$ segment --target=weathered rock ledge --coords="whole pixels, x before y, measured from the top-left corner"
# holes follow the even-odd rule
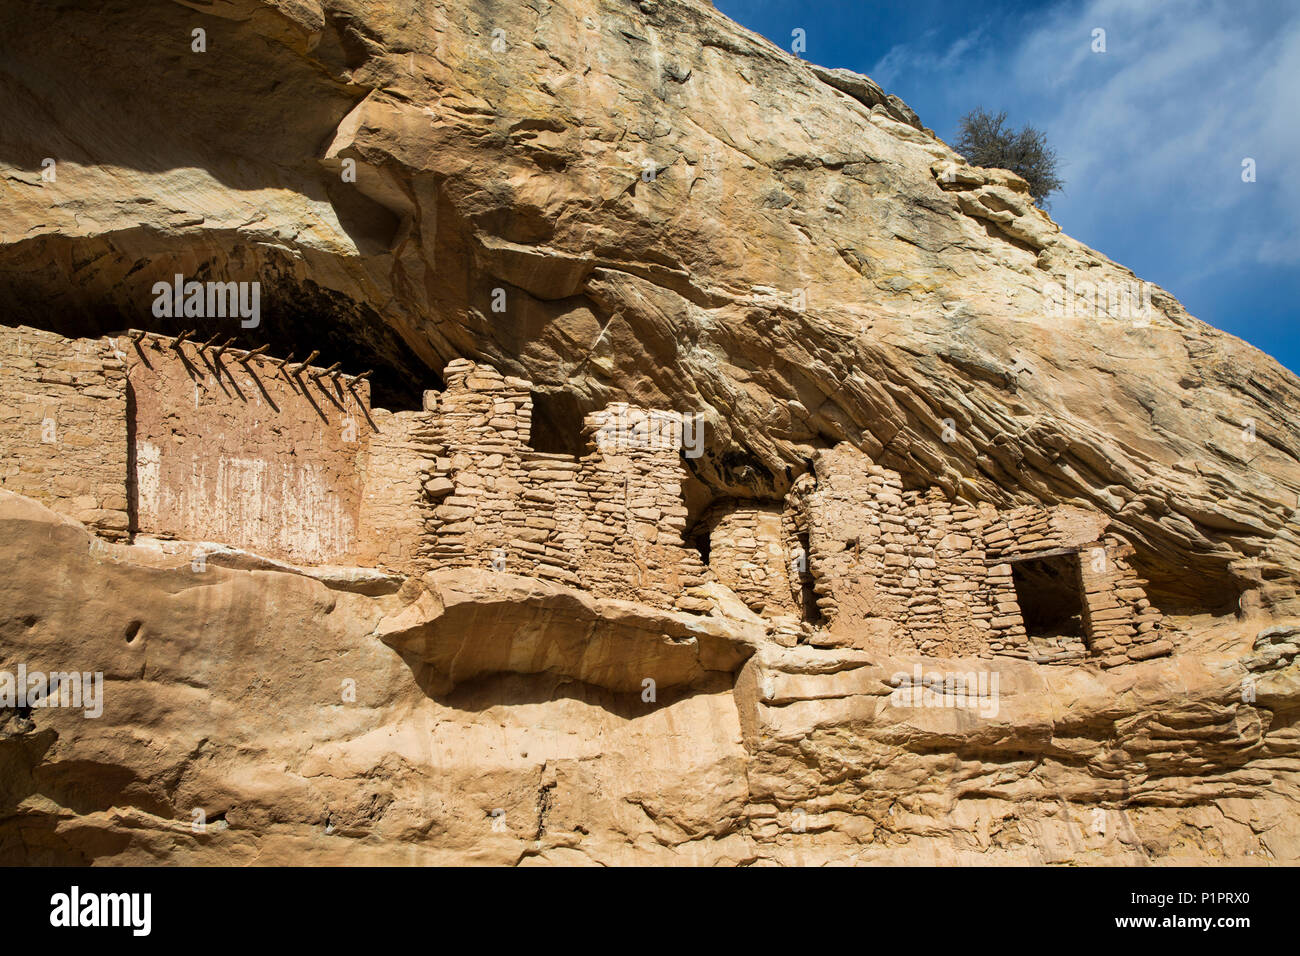
[[[155,547],[110,544],[28,499],[0,492],[0,559],[11,572],[0,581],[0,669],[96,669],[104,674],[104,711],[97,720],[63,708],[5,712],[0,730],[0,858],[12,863],[466,863],[1204,863],[1296,863],[1300,682],[1296,623],[1261,630],[1247,622],[1201,632],[1196,653],[1109,670],[1008,660],[952,661],[772,644],[754,615],[689,615],[592,598],[559,585],[486,571],[440,570],[384,595],[355,594],[288,569],[195,568]],[[912,683],[916,672],[986,674],[975,708],[890,703],[890,694]],[[205,832],[192,831],[195,809],[204,811]],[[1245,679],[1254,679],[1254,702],[1242,701]]]

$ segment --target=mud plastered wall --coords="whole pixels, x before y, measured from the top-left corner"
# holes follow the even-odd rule
[[[36,499],[54,510],[77,519],[107,538],[121,539],[128,533],[126,402],[126,372],[123,360],[110,339],[69,339],[54,333],[25,327],[0,327],[0,487]]]
[[[336,377],[316,377],[321,370],[257,356],[241,361],[243,355],[152,336],[118,340],[125,357],[132,400],[131,420],[137,531],[162,537],[222,542],[288,561],[312,564],[339,562],[360,550],[359,523],[362,457],[373,427],[365,381],[349,386]]]
[[[587,416],[582,426],[588,453],[580,457],[536,451],[527,444],[531,435],[531,383],[461,359],[445,369],[446,390],[432,404],[436,422],[433,465],[425,475],[428,545],[421,556],[433,567],[474,566],[539,577],[587,589],[599,595],[688,610],[706,610],[711,604],[697,591],[707,574],[698,554],[682,544],[687,512],[680,493],[686,473],[680,455],[680,416],[617,405]]]

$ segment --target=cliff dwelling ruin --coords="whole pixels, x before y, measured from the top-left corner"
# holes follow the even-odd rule
[[[539,449],[533,438],[535,394],[532,383],[461,358],[445,367],[442,391],[425,391],[422,410],[392,411],[372,407],[367,379],[251,351],[147,333],[79,339],[20,326],[0,333],[2,488],[35,498],[108,539],[214,543],[301,565],[348,565],[416,575],[439,568],[484,568],[547,580],[610,598],[703,615],[717,606],[711,582],[727,588],[783,642],[855,646],[874,640],[896,652],[945,656],[1014,657],[1045,664],[1092,660],[1106,668],[1172,653],[1175,642],[1130,562],[1132,547],[1111,533],[1101,513],[1068,505],[998,510],[989,504],[948,500],[936,487],[918,491],[847,443],[819,451],[783,501],[717,500],[688,529],[681,413],[616,404],[586,415],[570,444],[581,453]]]

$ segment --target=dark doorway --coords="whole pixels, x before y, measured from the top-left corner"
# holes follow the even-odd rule
[[[811,569],[809,534],[801,533],[796,536],[797,550],[792,558],[791,570],[796,578],[800,591],[800,599],[802,607],[802,614],[804,621],[814,626],[823,626],[826,622],[817,603],[818,596],[815,587],[815,579]]]
[[[1013,580],[1026,631],[1030,637],[1084,637],[1082,586],[1078,555],[1072,553],[1012,562]]]
[[[689,539],[691,545],[697,550],[704,565],[709,566],[711,550],[711,537],[709,528],[705,527]]]

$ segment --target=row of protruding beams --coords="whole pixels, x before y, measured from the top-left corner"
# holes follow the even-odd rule
[[[269,348],[269,344],[250,349],[231,347],[235,339],[232,335],[218,344],[222,337],[220,333],[203,342],[191,338],[196,330],[188,330],[175,337],[130,328],[126,334],[137,347],[144,338],[157,339],[161,344],[182,354],[182,347],[188,340],[202,356],[210,349],[217,360],[228,352],[238,363],[247,365],[250,361],[259,356],[283,370],[291,377],[299,377],[319,354],[319,350],[313,350],[300,362],[294,362],[294,354],[284,358],[263,355]],[[350,387],[371,376],[373,369],[354,375],[339,373],[341,362],[336,362],[329,367],[313,371],[310,376],[318,381],[330,377]]]

